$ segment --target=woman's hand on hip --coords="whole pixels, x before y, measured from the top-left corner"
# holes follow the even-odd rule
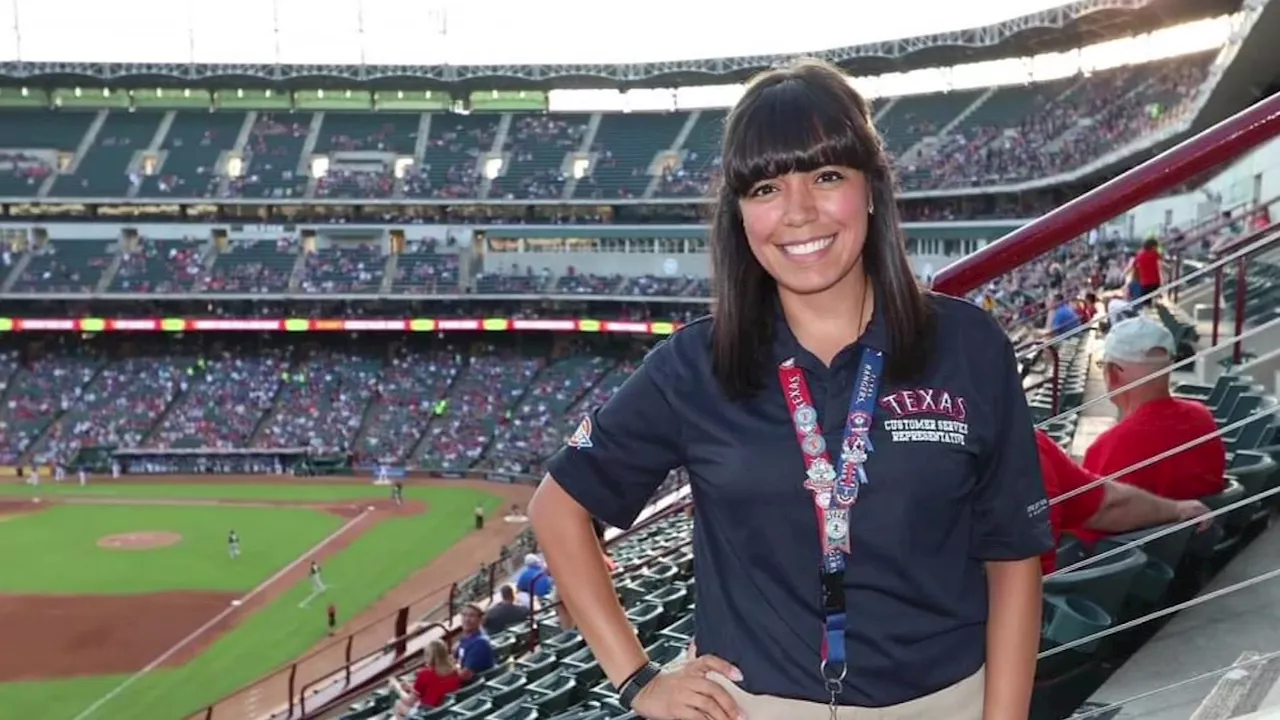
[[[633,710],[641,717],[652,720],[744,720],[745,715],[730,694],[720,685],[707,677],[709,673],[715,672],[735,682],[742,680],[741,672],[731,664],[715,656],[704,655],[659,674],[641,690],[632,703]]]

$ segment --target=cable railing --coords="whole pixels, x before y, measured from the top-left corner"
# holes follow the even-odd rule
[[[1222,346],[1218,342],[1221,314],[1221,286],[1223,269],[1233,263],[1242,269],[1244,259],[1271,250],[1280,244],[1280,224],[1254,233],[1238,242],[1245,247],[1236,248],[1229,254],[1180,277],[1158,290],[1131,301],[1132,306],[1154,301],[1167,292],[1176,293],[1179,288],[1196,283],[1211,274],[1215,279],[1213,336],[1214,352],[1231,345],[1233,362],[1237,364],[1241,361],[1243,341],[1258,332],[1243,330],[1244,297],[1238,293],[1234,303],[1234,316],[1238,318],[1235,337]],[[1108,315],[1101,313],[1076,327],[1047,340],[1016,352],[1020,361],[1031,361],[1045,353],[1051,353],[1051,366],[1047,382],[1051,383],[1053,417],[1041,423],[1041,427],[1078,413],[1106,398],[1096,399],[1067,413],[1061,413],[1060,402],[1062,381],[1060,355],[1055,347],[1061,343],[1097,329],[1110,320]],[[1237,287],[1244,287],[1246,280],[1243,270],[1238,268]],[[1192,360],[1178,362],[1170,371],[1189,364]]]
[[[1216,260],[1156,290],[1129,301],[1130,305],[1136,307],[1156,300],[1167,292],[1195,282],[1210,275],[1218,276],[1227,265],[1235,263],[1261,252],[1269,250],[1280,244],[1280,224],[1258,232],[1246,239],[1251,240],[1243,247],[1234,250],[1231,254]],[[1106,314],[1099,314],[1092,319],[1047,340],[1022,352],[1021,357],[1029,357],[1047,348],[1099,328],[1101,324],[1109,319]],[[1236,316],[1239,316],[1243,308],[1237,308]],[[1243,332],[1241,327],[1236,333]]]
[[[1239,222],[1250,222],[1259,211],[1280,202],[1280,194],[1263,201],[1245,200],[1215,211],[1213,215],[1193,221],[1190,226],[1168,229],[1165,236],[1173,236],[1163,251],[1171,271],[1173,283],[1167,286],[1173,299],[1177,301],[1182,284],[1184,255],[1201,242],[1216,237],[1222,231]],[[1007,328],[1010,332],[1023,328],[1035,329],[1044,325],[1052,308],[1046,305],[1029,314],[1013,318]],[[1079,236],[1066,243],[1063,248],[1080,245],[1087,241],[1087,236]],[[1247,235],[1254,233],[1247,227],[1242,232]],[[1221,252],[1228,248],[1217,248]]]
[[[1178,288],[1214,276],[1213,344],[1181,360],[1177,360],[1145,376],[1080,403],[1063,412],[1058,405],[1060,374],[1057,350],[1064,341],[1079,338],[1096,329],[1101,317],[1028,350],[1025,356],[1053,350],[1053,415],[1037,425],[1042,428],[1058,423],[1139,386],[1168,377],[1176,371],[1225,350],[1231,349],[1231,374],[1244,382],[1250,380],[1244,373],[1280,358],[1280,348],[1275,348],[1242,362],[1242,349],[1247,339],[1270,336],[1272,343],[1280,327],[1280,316],[1247,327],[1246,297],[1249,278],[1246,263],[1249,258],[1272,250],[1280,236],[1280,231],[1275,226],[1240,238],[1232,245],[1245,245],[1139,300],[1156,301],[1158,296],[1176,297]],[[1228,516],[1244,512],[1280,497],[1280,485],[1274,485],[1207,511],[1200,516],[1162,526],[1135,539],[1099,551],[1068,564],[1047,575],[1046,580],[1065,577],[1139,551],[1166,538],[1203,528],[1208,520],[1218,525]],[[1164,607],[1159,607],[1124,622],[1081,635],[1043,650],[1037,657],[1042,661],[1072,651],[1098,646],[1100,642],[1280,577],[1279,567]],[[1055,505],[1169,459],[1202,444],[1227,437],[1255,423],[1267,423],[1267,428],[1276,428],[1272,421],[1280,411],[1280,404],[1273,399],[1267,405],[1219,426],[1215,431],[1183,443],[1050,499]],[[1123,700],[1088,709],[1072,717],[1097,717],[1137,701],[1221,675],[1263,660],[1256,658],[1246,663],[1237,663],[1166,684]],[[1234,266],[1236,273],[1233,306],[1234,333],[1222,339],[1219,327],[1223,303],[1223,273]],[[1278,652],[1263,657],[1280,657]]]
[[[1280,318],[1276,318],[1242,332],[1184,359],[1175,361],[1153,373],[1131,382],[1091,399],[1086,400],[1072,409],[1058,414],[1037,424],[1041,428],[1079,414],[1094,406],[1110,400],[1115,396],[1158,378],[1167,376],[1184,367],[1190,365],[1216,351],[1224,349],[1246,339],[1280,327]]]
[[[1139,550],[1166,538],[1201,527],[1209,520],[1218,523],[1227,516],[1244,511],[1280,495],[1280,485],[1275,485],[1210,510],[1202,515],[1158,528],[1134,540],[1122,543],[1067,564],[1046,576],[1046,580],[1063,577]],[[1121,623],[1062,642],[1041,652],[1037,659],[1044,660],[1079,648],[1096,647],[1097,643],[1181,612],[1251,588],[1280,576],[1277,568],[1182,601],[1158,608]],[[1280,403],[1273,400],[1268,405],[1221,426],[1215,431],[1176,446],[1050,499],[1050,504],[1057,504],[1178,455],[1198,445],[1228,436],[1254,423],[1269,422],[1280,412]],[[1039,425],[1043,427],[1080,413],[1088,408],[1141,385],[1170,376],[1174,371],[1233,345],[1237,347],[1246,339],[1280,329],[1279,317],[1241,331],[1213,345],[1179,361],[1173,362],[1143,377],[1088,400],[1065,412],[1059,412]],[[1095,717],[1148,697],[1230,672],[1244,665],[1236,664],[1165,685],[1120,701],[1089,709],[1072,717]],[[1236,254],[1201,269],[1200,273],[1218,272],[1226,264],[1242,261],[1244,256],[1269,247],[1279,237],[1273,229],[1262,238]],[[1280,358],[1280,347],[1261,354],[1245,363],[1232,366],[1233,374],[1243,381],[1247,379],[1244,373],[1259,365]],[[1237,327],[1243,327],[1243,305],[1237,301]],[[1051,339],[1044,347],[1054,347],[1067,337]],[[1246,278],[1242,272],[1238,287],[1243,287]]]
[[[1207,672],[1148,691],[1130,696],[1120,701],[1115,702],[1088,709],[1073,715],[1071,720],[1081,720],[1092,717],[1105,716],[1110,717],[1111,713],[1138,701],[1158,695],[1162,693],[1198,683],[1236,671],[1260,665],[1280,658],[1280,650],[1244,661],[1239,661],[1230,665]]]

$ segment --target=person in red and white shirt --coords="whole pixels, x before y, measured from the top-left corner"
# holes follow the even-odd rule
[[[448,695],[457,691],[462,687],[461,673],[443,640],[433,639],[427,645],[424,651],[426,662],[415,678],[412,688],[406,688],[393,676],[389,681],[390,688],[398,698],[394,711],[396,720],[407,717],[415,707],[434,708],[440,706]]]
[[[1050,523],[1056,547],[1064,534],[1078,535],[1091,531],[1118,533],[1195,518],[1210,512],[1205,505],[1196,500],[1172,501],[1119,482],[1105,482],[1050,506]],[[1094,484],[1100,477],[1079,466],[1044,431],[1036,430],[1038,456],[1047,498],[1053,503],[1053,499]],[[1042,572],[1047,575],[1056,569],[1056,549],[1041,556]],[[1200,526],[1205,530],[1213,523],[1210,517]]]
[[[1168,375],[1160,375],[1110,398],[1119,411],[1119,422],[1099,436],[1087,450],[1083,462],[1084,469],[1101,476],[1112,475],[1173,449],[1216,432],[1218,428],[1211,411],[1201,403],[1170,397]],[[1119,477],[1117,481],[1171,500],[1191,500],[1217,494],[1225,488],[1226,450],[1221,438],[1214,437],[1183,451]],[[1146,315],[1119,322],[1107,335],[1100,360],[1109,392],[1168,368],[1175,355],[1174,338],[1161,323]],[[1085,532],[1080,539],[1092,543],[1102,535]]]
[[[1154,239],[1149,239],[1144,242],[1142,247],[1132,260],[1132,271],[1140,289],[1140,296],[1144,297],[1157,291],[1162,284],[1162,265],[1163,259],[1159,247],[1159,242]]]

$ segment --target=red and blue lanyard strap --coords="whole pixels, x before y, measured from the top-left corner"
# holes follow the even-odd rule
[[[842,439],[838,466],[832,463],[805,375],[792,358],[779,364],[778,375],[806,467],[804,487],[812,493],[822,549],[821,578],[823,612],[825,616],[820,671],[834,703],[847,673],[845,639],[847,616],[844,583],[845,556],[850,552],[849,529],[850,509],[857,499],[860,485],[867,482],[864,465],[872,449],[870,433],[885,358],[881,351],[867,348],[862,352]]]

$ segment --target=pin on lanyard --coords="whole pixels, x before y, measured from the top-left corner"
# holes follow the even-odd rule
[[[862,351],[842,437],[838,465],[832,463],[805,375],[791,357],[778,366],[778,375],[806,468],[804,487],[812,494],[822,550],[821,576],[822,600],[825,618],[821,651],[820,673],[831,696],[831,711],[834,719],[839,695],[847,670],[844,635],[847,619],[843,578],[847,554],[850,550],[849,531],[850,509],[857,499],[860,485],[867,483],[864,464],[873,450],[870,433],[885,357],[879,350],[867,348]]]

